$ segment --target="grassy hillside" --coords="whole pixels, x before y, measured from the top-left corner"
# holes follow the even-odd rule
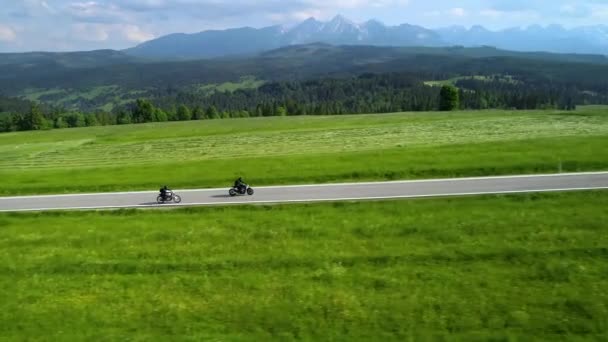
[[[0,177],[4,180],[1,194],[51,193],[143,189],[156,189],[159,185],[168,184],[174,188],[224,186],[240,175],[255,185],[339,181],[377,180],[545,172],[608,170],[608,111],[603,107],[587,107],[575,112],[541,111],[490,111],[443,113],[403,113],[382,115],[287,117],[200,121],[154,124],[96,127],[76,129],[0,134]]]
[[[17,53],[0,53],[0,67],[8,66],[25,68],[34,68],[41,70],[44,66],[48,67],[50,66],[68,68],[86,68],[103,66],[115,64],[122,64],[132,62],[143,62],[144,60],[139,58],[133,57],[118,51],[110,50],[97,50],[95,51],[67,52],[39,52]]]
[[[135,211],[23,214],[0,214],[0,336],[8,340],[89,340],[103,336],[110,340],[220,340],[224,341],[281,340],[376,340],[541,341],[604,340],[608,335],[608,249],[608,192],[483,197],[479,198],[266,207],[203,208],[172,211]]]
[[[463,76],[455,77],[445,80],[426,81],[425,84],[429,86],[437,86],[450,85],[454,86],[457,85],[458,81],[465,80],[472,80],[484,82],[496,82],[508,84],[516,84],[520,82],[515,79],[509,75],[498,75],[478,76],[474,75],[472,76]]]

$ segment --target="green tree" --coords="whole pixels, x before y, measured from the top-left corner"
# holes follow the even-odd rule
[[[21,121],[19,126],[20,130],[40,130],[46,127],[46,121],[40,109],[37,105],[33,105],[30,110],[26,115],[22,117],[20,121]]]
[[[150,101],[143,99],[138,99],[132,109],[132,118],[133,122],[137,123],[152,122],[154,121],[154,107]]]
[[[200,120],[204,118],[205,114],[200,106],[195,106],[193,110],[192,111],[192,120]]]
[[[182,104],[182,105],[179,106],[177,112],[177,117],[179,121],[187,121],[192,119],[192,114],[190,110],[187,106]]]
[[[168,117],[166,112],[165,112],[160,108],[155,108],[154,114],[155,120],[155,121],[160,122],[164,122],[168,121]]]
[[[113,114],[106,112],[98,112],[96,115],[98,123],[105,126],[106,125],[112,125],[116,124],[116,118]]]
[[[11,132],[15,130],[16,129],[15,124],[15,116],[11,114],[7,114],[5,115],[0,115],[0,132]]]
[[[264,116],[263,115],[263,109],[261,104],[257,104],[256,109],[253,116],[258,117]]]
[[[440,94],[439,109],[442,111],[450,111],[457,110],[460,105],[460,101],[458,89],[456,87],[448,85],[444,85],[441,89]]]
[[[120,111],[117,115],[117,124],[121,125],[124,124],[131,124],[132,122],[132,120],[131,113],[130,113],[126,111]]]
[[[71,113],[65,116],[65,120],[67,123],[69,127],[84,127],[86,122],[85,123],[85,118],[83,114],[81,113]]]
[[[171,106],[171,108],[166,111],[165,112],[169,121],[176,121],[178,120],[177,113],[175,106]]]
[[[206,117],[210,119],[219,119],[220,117],[220,115],[216,107],[214,106],[210,106],[206,111]]]
[[[89,114],[85,115],[85,125],[88,127],[94,126],[98,126],[99,124],[99,122],[96,115],[94,114]]]
[[[285,107],[281,106],[276,109],[276,115],[279,116],[287,116],[287,109]]]
[[[54,120],[53,125],[53,127],[57,129],[60,129],[69,127],[66,121],[63,116],[59,116]]]

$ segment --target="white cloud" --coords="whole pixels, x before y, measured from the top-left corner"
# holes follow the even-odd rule
[[[442,14],[442,12],[437,10],[433,10],[435,11],[430,11],[424,12],[424,16],[431,17],[440,17]]]
[[[504,12],[492,9],[485,9],[483,11],[482,9],[479,13],[482,17],[495,18],[493,19],[501,17],[505,14]]]
[[[606,9],[599,9],[594,11],[591,17],[597,20],[608,21],[608,8],[604,8]]]
[[[138,25],[124,24],[87,23],[77,23],[72,25],[71,38],[76,40],[92,42],[103,42],[111,40],[116,41],[126,41],[136,43],[138,43],[152,39],[156,37],[152,34],[143,30]]]
[[[132,42],[136,42],[138,43],[153,39],[156,37],[152,34],[144,31],[139,27],[135,25],[124,25],[121,29],[123,36],[128,40]]]
[[[9,42],[15,41],[17,36],[15,32],[11,27],[0,24],[0,41]]]
[[[406,6],[411,2],[408,0],[335,0],[331,1],[325,0],[305,0],[301,2],[309,7],[319,8],[346,9],[350,9],[366,7],[379,7],[402,6]]]
[[[54,13],[57,11],[52,7],[45,1],[40,1],[40,6],[47,10],[50,13]]]
[[[453,8],[449,10],[450,15],[457,17],[463,17],[467,15],[467,11],[463,8]]]
[[[73,25],[72,26],[72,38],[78,40],[86,41],[99,42],[107,41],[109,37],[109,29],[105,25],[97,24],[78,23]]]
[[[439,10],[434,10],[425,12],[422,14],[426,17],[433,18],[440,18],[444,17],[449,16],[457,18],[462,18],[467,17],[468,13],[465,9],[461,8],[453,8],[443,11]]]
[[[608,0],[366,0],[0,0],[0,41],[14,41],[10,44],[1,44],[0,49],[38,50],[115,48],[122,49],[151,38],[177,32],[192,33],[210,29],[221,29],[244,26],[261,27],[274,24],[293,25],[309,17],[325,21],[339,13],[357,22],[362,22],[369,19],[377,19],[391,25],[406,23],[421,25],[430,28],[454,25],[482,25],[493,30],[515,26],[525,26],[537,23],[544,25],[556,23],[568,27],[583,25],[603,24],[608,22]]]
[[[560,11],[562,15],[564,15],[572,17],[586,17],[591,13],[591,9],[587,6],[583,5],[571,4],[565,4],[560,7]]]
[[[320,20],[327,19],[327,13],[319,10],[312,10],[308,11],[296,11],[289,13],[270,13],[266,17],[274,23],[279,23],[300,22],[309,18],[315,18]]]
[[[131,19],[123,8],[111,3],[103,3],[95,1],[89,1],[85,2],[73,2],[69,4],[69,6],[64,9],[67,15],[71,16],[74,20],[82,22],[113,23],[123,22]]]

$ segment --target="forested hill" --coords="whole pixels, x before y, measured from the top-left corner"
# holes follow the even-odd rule
[[[464,90],[481,86],[469,84],[486,78],[482,86],[508,93],[529,91],[533,87],[564,94],[563,89],[568,89],[569,98],[601,103],[608,92],[608,62],[605,56],[510,52],[487,47],[475,48],[407,48],[356,46],[335,46],[324,44],[311,44],[287,47],[263,53],[253,58],[225,58],[208,60],[160,62],[136,59],[113,51],[96,51],[84,53],[52,54],[27,54],[20,58],[14,54],[0,55],[0,94],[21,98],[51,106],[59,110],[75,110],[89,112],[115,112],[128,106],[140,98],[147,99],[161,107],[171,109],[164,104],[178,105],[178,98],[190,100],[189,105],[213,103],[212,98],[218,103],[235,95],[234,101],[244,104],[242,97],[247,97],[247,110],[255,109],[262,102],[268,102],[268,87],[279,85],[279,89],[293,88],[308,91],[322,91],[307,85],[311,82],[339,82],[348,89],[353,84],[358,87],[365,84],[357,81],[361,75],[374,75],[382,79],[397,73],[422,90],[433,82],[452,81]],[[277,96],[304,99],[312,96],[283,91]],[[410,88],[398,87],[390,91],[405,91]],[[273,102],[279,107],[279,100]]]
[[[284,48],[264,53],[256,57],[191,61],[156,62],[132,58],[121,53],[106,50],[81,53],[51,54],[0,54],[0,93],[16,96],[23,95],[28,90],[64,89],[77,92],[100,87],[114,86],[124,90],[148,90],[152,88],[182,87],[195,84],[200,85],[239,81],[244,76],[252,76],[260,80],[270,81],[308,79],[329,76],[352,76],[368,72],[415,72],[438,79],[475,73],[504,73],[519,74],[530,73],[551,78],[563,78],[570,74],[582,73],[581,78],[598,76],[608,65],[606,56],[510,52],[487,47],[483,48],[401,48],[358,46],[333,46],[322,43]]]

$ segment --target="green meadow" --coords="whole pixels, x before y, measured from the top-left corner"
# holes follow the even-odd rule
[[[515,195],[405,201],[182,209],[163,211],[127,211],[0,214],[0,338],[6,340],[257,341],[274,340],[347,341],[368,340],[397,341],[606,341],[608,330],[608,192]]]
[[[586,107],[574,112],[546,111],[491,111],[440,113],[401,113],[380,115],[282,117],[200,121],[100,127],[0,134],[0,177],[4,180],[1,195],[155,189],[166,183],[175,188],[225,186],[238,176],[242,176],[254,185],[445,177],[608,170],[608,110],[604,107]]]

